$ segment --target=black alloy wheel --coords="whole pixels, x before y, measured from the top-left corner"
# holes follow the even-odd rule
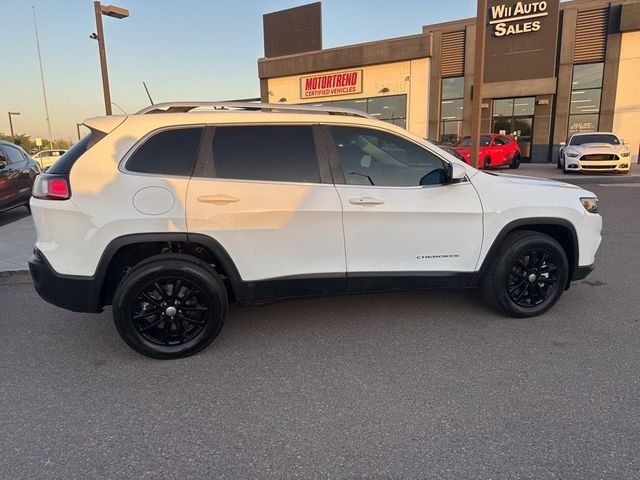
[[[509,234],[493,254],[480,285],[483,299],[494,309],[509,316],[521,318],[530,317],[542,314],[554,305],[564,291],[569,279],[569,262],[566,251],[555,238],[540,232],[529,230],[519,230]]]
[[[484,160],[483,169],[487,170],[490,169],[491,165],[491,162],[490,157],[486,157]]]
[[[196,258],[185,254],[163,254],[154,256],[135,265],[117,287],[113,300],[113,316],[116,327],[123,340],[136,351],[150,357],[162,359],[180,358],[195,354],[211,343],[218,335],[223,325],[228,307],[228,298],[223,281],[212,267]]]
[[[203,330],[207,322],[207,313],[209,309],[208,298],[188,279],[176,277],[160,278],[144,286],[132,304],[130,314],[140,335],[153,343],[166,346],[183,344],[193,339]]]
[[[533,249],[522,254],[515,260],[507,277],[507,290],[512,301],[520,307],[527,308],[538,306],[551,297],[558,285],[558,259],[554,259],[554,254],[546,249]]]
[[[521,163],[521,156],[518,154],[516,154],[509,165],[509,168],[514,169],[520,168],[519,167]]]

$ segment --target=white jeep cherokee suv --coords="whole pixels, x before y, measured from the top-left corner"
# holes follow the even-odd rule
[[[568,143],[561,143],[558,161],[558,168],[562,168],[563,173],[567,173],[584,171],[629,173],[631,162],[630,151],[627,145],[615,135],[611,133],[596,132],[596,133],[573,134]]]
[[[487,303],[513,317],[531,317],[549,309],[573,280],[583,279],[592,269],[602,226],[595,195],[576,186],[543,180],[481,172],[406,131],[357,111],[285,105],[176,103],[152,106],[134,115],[97,118],[84,122],[91,132],[37,179],[31,204],[37,231],[37,242],[29,264],[35,288],[47,302],[77,312],[99,312],[111,304],[118,333],[135,351],[156,358],[173,358],[191,355],[211,343],[221,330],[229,303],[250,304],[303,296],[437,287],[480,288]]]

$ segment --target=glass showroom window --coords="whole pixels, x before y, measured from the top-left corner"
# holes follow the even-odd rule
[[[569,118],[568,135],[570,136],[575,133],[593,132],[598,130],[604,63],[593,63],[587,64],[574,65],[573,73],[570,114]]]
[[[464,85],[464,77],[442,78],[441,122],[440,137],[440,142],[454,144],[462,135],[462,119],[463,107]]]
[[[317,106],[333,106],[341,108],[348,108],[360,110],[378,118],[406,129],[407,95],[394,95],[390,96],[346,100],[317,103],[311,104]]]

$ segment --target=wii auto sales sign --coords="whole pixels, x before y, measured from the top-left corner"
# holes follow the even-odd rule
[[[300,77],[300,94],[302,99],[306,99],[342,95],[357,94],[362,92],[362,70],[355,70],[351,71],[346,71]]]

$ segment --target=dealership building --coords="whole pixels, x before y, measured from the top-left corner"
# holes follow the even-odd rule
[[[636,82],[640,82],[640,0],[613,0],[537,1],[489,0],[482,91],[482,131],[511,134],[517,138],[525,161],[546,162],[556,161],[558,148],[573,132],[612,131],[630,145],[634,163],[638,161],[640,133],[640,96]],[[435,142],[451,143],[471,132],[473,85],[477,81],[474,71],[476,19],[472,18],[425,26],[415,35],[329,49],[322,49],[321,6],[320,2],[264,15],[265,57],[258,60],[262,101],[273,103],[328,105],[360,109]],[[425,2],[425,16],[428,20],[428,6]]]

